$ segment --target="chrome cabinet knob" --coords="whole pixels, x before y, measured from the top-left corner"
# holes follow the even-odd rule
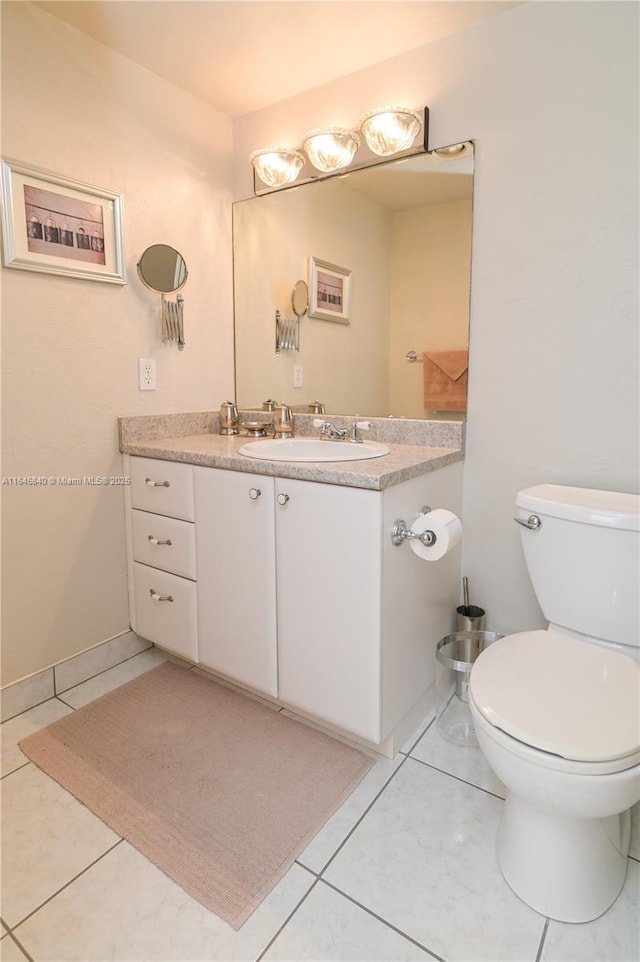
[[[148,477],[144,479],[146,485],[152,487],[170,487],[170,482],[166,480],[164,481],[155,481]]]
[[[279,493],[277,496],[277,500],[278,504],[282,505],[286,505],[290,499],[289,494]]]
[[[249,492],[249,496],[253,501],[257,500],[261,495],[261,490],[256,488],[251,488]]]

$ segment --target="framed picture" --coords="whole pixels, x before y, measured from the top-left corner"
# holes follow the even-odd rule
[[[123,244],[122,212],[123,195],[75,181],[66,177],[8,159],[2,159],[2,262],[5,267],[121,284],[126,283]]]
[[[349,324],[350,316],[351,288],[351,271],[312,256],[309,260],[309,292],[310,300],[309,317]]]

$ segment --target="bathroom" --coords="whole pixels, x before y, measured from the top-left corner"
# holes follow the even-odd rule
[[[121,287],[3,269],[3,476],[121,476],[116,417],[126,415],[213,410],[234,393],[231,203],[253,193],[248,154],[271,142],[297,143],[309,128],[353,122],[366,110],[390,100],[430,106],[433,146],[473,139],[476,145],[472,264],[469,399],[463,486],[463,566],[494,627],[504,633],[542,624],[512,521],[514,493],[528,485],[552,481],[633,492],[638,486],[637,167],[637,7],[635,3],[528,3],[516,5],[467,29],[234,119],[65,25],[37,3],[3,3],[3,155],[124,193],[127,285]],[[122,492],[97,487],[23,488],[3,486],[3,687],[129,630]],[[137,284],[135,262],[145,248],[162,240],[184,252],[190,272],[185,294],[186,349],[179,352],[158,342],[156,300]],[[156,357],[158,385],[156,392],[138,391],[137,358]],[[290,72],[295,74],[298,52],[291,52]]]

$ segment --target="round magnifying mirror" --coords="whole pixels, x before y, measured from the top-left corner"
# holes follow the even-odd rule
[[[298,280],[293,288],[291,302],[293,311],[298,318],[304,316],[307,312],[309,305],[309,301],[308,286],[304,280]]]
[[[182,288],[186,281],[188,274],[185,261],[180,253],[169,245],[157,244],[146,249],[137,265],[139,275],[143,283],[150,289],[159,293],[174,293]]]

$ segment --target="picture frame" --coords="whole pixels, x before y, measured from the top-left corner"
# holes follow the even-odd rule
[[[351,303],[351,271],[310,255],[309,260],[309,292],[310,302],[308,317],[346,324],[350,323]]]
[[[2,218],[2,263],[3,267],[119,284],[126,284],[123,240],[123,195],[106,189],[76,181],[65,176],[7,158],[1,160]]]

